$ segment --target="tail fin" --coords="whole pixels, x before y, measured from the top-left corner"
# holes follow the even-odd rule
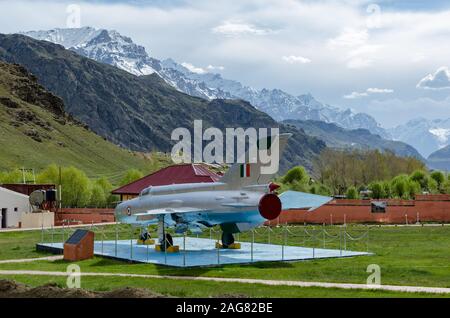
[[[278,171],[279,161],[289,139],[293,135],[287,133],[261,139],[258,140],[258,149],[260,145],[267,145],[272,156],[274,151],[278,151],[277,162],[266,164],[262,162],[260,156],[257,157],[255,163],[234,163],[219,181],[227,184],[230,189],[238,189],[244,187],[244,186],[268,184]],[[276,166],[276,171],[271,171],[267,172],[269,167],[274,165]],[[246,162],[249,162],[249,150],[245,155]],[[258,150],[264,150],[263,148]],[[241,159],[240,162],[244,162]]]

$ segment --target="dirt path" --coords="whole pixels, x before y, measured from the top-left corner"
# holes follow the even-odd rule
[[[430,287],[406,286],[384,285],[378,286],[362,284],[338,283],[310,282],[276,280],[247,279],[241,278],[198,277],[186,276],[168,276],[152,275],[138,274],[116,273],[93,273],[83,272],[80,276],[113,277],[127,277],[142,278],[161,279],[184,280],[206,281],[221,282],[227,282],[251,284],[258,284],[276,286],[316,287],[329,288],[354,289],[369,290],[377,290],[416,293],[414,292],[441,294],[450,294],[450,288]],[[39,271],[23,270],[0,270],[0,275],[30,275],[53,276],[67,276],[66,272]]]

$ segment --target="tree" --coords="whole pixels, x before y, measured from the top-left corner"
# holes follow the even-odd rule
[[[307,173],[303,167],[299,166],[298,166],[289,170],[284,177],[283,180],[284,183],[293,183],[295,182],[304,184],[308,182],[309,181],[309,177]]]
[[[92,185],[91,192],[90,202],[89,204],[94,207],[102,208],[106,206],[107,201],[104,190],[99,184],[95,183]]]
[[[135,181],[143,177],[143,176],[142,172],[136,169],[129,169],[125,174],[120,183],[121,186],[126,185]]]
[[[4,184],[9,184],[22,183],[23,181],[23,175],[21,171],[17,169],[15,169],[8,172],[2,173],[0,176],[0,182]]]
[[[392,196],[392,192],[391,185],[389,181],[384,181],[380,184],[382,184],[383,190],[383,194],[384,194],[383,198],[391,198]]]
[[[381,182],[371,182],[373,183],[369,184],[369,189],[372,193],[372,197],[375,199],[380,199],[385,197],[385,195],[383,185]]]
[[[89,202],[91,194],[90,189],[90,181],[84,172],[72,166],[72,167],[62,169],[62,190],[63,204],[67,206],[78,207],[82,207],[86,206]]]
[[[410,178],[411,180],[419,183],[422,190],[423,188],[424,190],[428,188],[428,180],[426,172],[422,170],[415,170],[410,176]]]
[[[430,192],[432,194],[438,194],[439,192],[439,188],[438,184],[433,178],[429,177],[427,177],[427,186],[426,190]]]
[[[410,174],[416,171],[423,171],[425,167],[424,163],[417,159],[408,157],[408,158],[397,156],[393,152],[387,151],[371,150],[367,151],[359,150],[335,150],[327,148],[322,152],[314,163],[315,173],[318,174],[320,182],[331,188],[335,194],[344,194],[350,185],[357,188],[362,186],[364,187],[373,182],[381,180],[389,180],[401,174]]]
[[[349,199],[358,199],[359,197],[357,190],[354,186],[350,186],[352,187],[349,187],[346,193],[346,198]]]
[[[392,179],[391,186],[393,195],[399,198],[405,198],[405,196],[408,196],[408,176],[403,174]]]
[[[444,174],[440,171],[433,171],[430,175],[430,176],[437,184],[439,190],[443,189],[442,188],[442,186],[445,180],[445,178]]]
[[[46,183],[59,184],[59,169],[57,165],[55,164],[51,164],[45,169],[40,173],[38,174],[36,178],[38,183]]]
[[[416,194],[420,194],[422,189],[421,190],[421,185],[416,181],[409,180],[407,189],[408,193],[409,199],[414,199]]]

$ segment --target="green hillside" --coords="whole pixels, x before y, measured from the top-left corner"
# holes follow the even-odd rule
[[[61,99],[48,92],[36,82],[36,78],[28,73],[23,67],[0,62],[0,171],[18,167],[25,167],[40,170],[52,163],[67,166],[72,165],[86,172],[89,177],[93,178],[105,176],[114,182],[121,178],[125,171],[131,168],[135,168],[145,172],[156,169],[160,165],[167,164],[169,159],[164,156],[156,154],[146,156],[142,154],[125,150],[105,140],[88,129],[83,125],[64,112],[64,106]]]

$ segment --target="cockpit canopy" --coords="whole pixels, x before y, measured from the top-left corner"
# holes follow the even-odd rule
[[[149,195],[152,187],[151,185],[150,187],[148,187],[141,191],[140,195],[139,195],[140,197],[144,196]]]

